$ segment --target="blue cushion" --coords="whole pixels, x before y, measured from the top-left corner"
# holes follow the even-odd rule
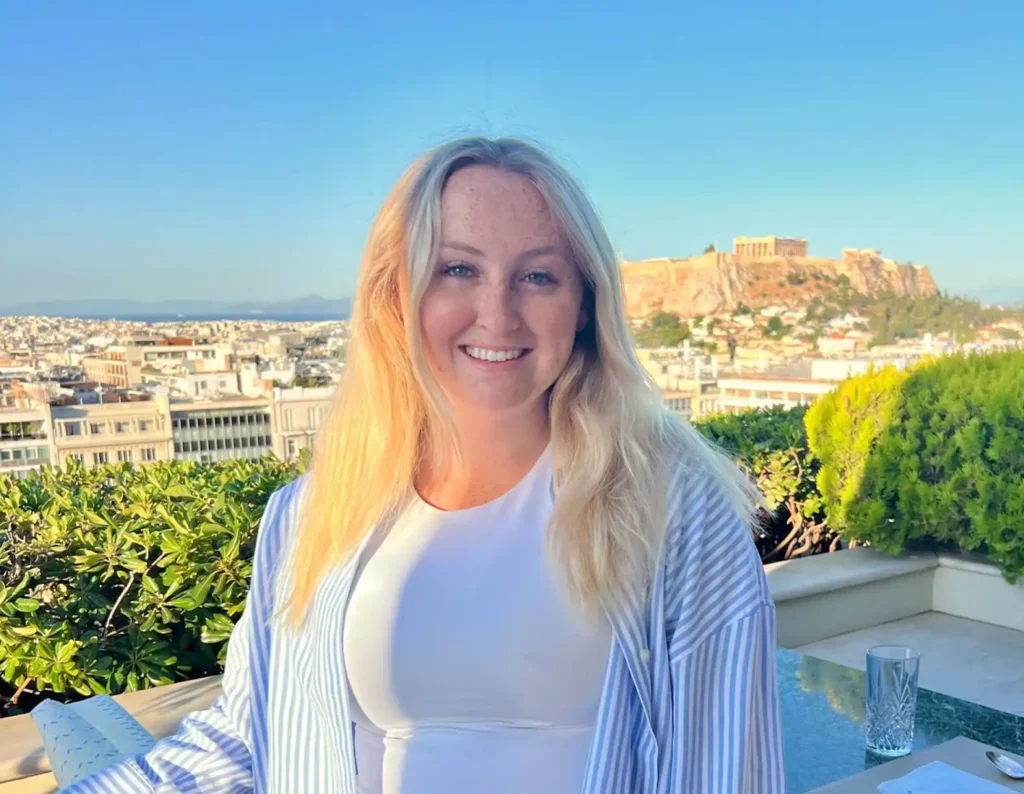
[[[108,696],[98,696],[73,704],[62,704],[51,700],[43,701],[32,710],[31,715],[42,737],[44,747],[58,785],[63,788],[130,755],[147,753],[156,740],[126,711]]]

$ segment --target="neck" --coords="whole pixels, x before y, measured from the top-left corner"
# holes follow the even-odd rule
[[[508,417],[480,416],[460,416],[457,431],[460,441],[461,460],[446,465],[428,453],[423,469],[416,477],[416,487],[422,498],[441,509],[450,510],[463,509],[487,502],[510,490],[528,473],[549,443],[550,431],[547,410],[509,422]]]

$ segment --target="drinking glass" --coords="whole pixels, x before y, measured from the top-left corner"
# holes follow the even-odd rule
[[[870,648],[867,653],[866,709],[867,717],[867,750],[885,757],[898,757],[911,753],[913,742],[920,656],[918,652],[908,647],[892,645],[883,645]]]

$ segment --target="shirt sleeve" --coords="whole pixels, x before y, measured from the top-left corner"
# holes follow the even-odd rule
[[[61,794],[204,794],[241,794],[253,791],[249,714],[248,652],[251,631],[247,609],[233,631],[230,639],[223,683],[223,693],[208,710],[190,713],[183,721],[177,733],[160,741],[145,755],[132,756],[61,790]]]
[[[60,794],[247,794],[254,790],[250,706],[251,695],[250,672],[250,649],[254,643],[252,622],[254,596],[260,571],[261,550],[271,523],[277,520],[286,500],[281,490],[272,495],[264,512],[258,532],[252,582],[245,609],[230,638],[222,683],[223,693],[209,709],[188,714],[175,734],[159,741],[146,755],[131,756],[99,772],[62,789]]]
[[[775,670],[775,609],[767,602],[728,623],[670,664],[676,718],[675,747],[668,791],[674,794],[695,794],[706,792],[721,794],[784,794],[785,786],[781,732]]]

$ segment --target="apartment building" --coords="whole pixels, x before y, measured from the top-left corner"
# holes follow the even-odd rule
[[[688,421],[694,420],[719,412],[719,392],[717,381],[708,379],[680,379],[675,381],[672,388],[662,390],[662,402],[669,409]]]
[[[100,354],[83,357],[80,362],[88,380],[122,389],[138,386],[143,383],[142,374],[143,363],[141,347],[133,345],[123,346],[109,346]]]
[[[99,354],[83,358],[81,363],[88,379],[120,388],[136,387],[144,383],[146,374],[176,372],[209,373],[233,370],[233,350],[231,345],[223,343],[199,343],[189,337],[161,338],[152,344],[111,345]]]
[[[156,395],[151,398],[131,398],[117,402],[101,402],[89,404],[51,405],[46,408],[53,433],[53,464],[64,467],[70,460],[75,459],[90,467],[127,460],[137,464],[171,459],[173,450],[168,398],[164,395]]]
[[[170,411],[174,457],[178,459],[206,462],[223,461],[237,458],[255,460],[274,451],[270,399],[229,399],[171,403]]]
[[[683,418],[689,421],[693,416],[693,405],[696,395],[690,391],[684,391],[675,390],[662,392],[662,402],[668,409]]]
[[[274,388],[272,403],[273,435],[273,451],[282,460],[294,460],[303,449],[313,450],[315,436],[327,413],[333,397],[334,387],[318,387],[314,388]]]
[[[195,399],[205,399],[230,395],[241,395],[239,384],[239,374],[232,371],[213,372],[193,372],[158,374],[143,373],[147,383],[154,383],[167,386],[173,396]]]
[[[832,380],[818,380],[807,378],[764,375],[738,376],[718,379],[718,394],[719,409],[726,413],[737,413],[754,408],[764,408],[778,406],[788,408],[810,404],[819,397],[832,391],[840,381]]]
[[[0,474],[8,474],[20,479],[49,462],[52,450],[46,411],[8,393],[0,393]]]

